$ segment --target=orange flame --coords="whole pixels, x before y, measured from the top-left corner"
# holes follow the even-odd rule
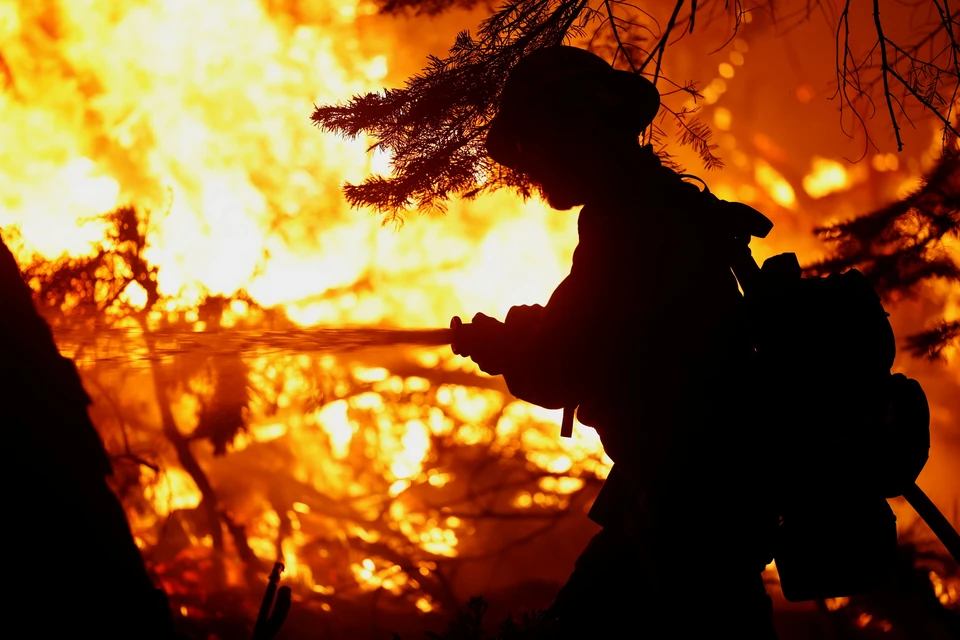
[[[0,47],[10,80],[0,94],[0,121],[7,144],[0,152],[0,226],[18,225],[25,243],[18,256],[88,255],[105,230],[93,217],[130,202],[146,212],[147,260],[157,267],[162,306],[153,313],[180,317],[203,330],[197,307],[207,296],[220,295],[230,299],[216,323],[225,328],[257,320],[257,307],[278,307],[297,324],[344,323],[445,326],[451,316],[480,311],[501,317],[515,304],[541,303],[566,273],[577,237],[572,217],[501,192],[476,203],[453,202],[447,216],[416,219],[399,233],[381,229],[378,218],[347,210],[340,193],[342,183],[389,170],[389,158],[365,152],[371,140],[341,141],[310,128],[310,107],[399,83],[416,68],[393,67],[406,53],[405,31],[374,18],[374,3],[334,0],[295,15],[268,11],[259,0],[19,2],[0,0]],[[578,423],[571,440],[558,440],[560,414],[514,400],[503,390],[431,379],[478,373],[476,366],[440,348],[411,352],[407,364],[421,373],[401,376],[385,366],[330,356],[257,354],[241,359],[252,398],[244,405],[244,426],[223,458],[194,445],[195,454],[234,519],[248,527],[247,543],[256,558],[285,562],[289,577],[323,598],[354,588],[411,595],[413,607],[428,613],[441,605],[421,588],[438,570],[438,563],[478,540],[470,513],[453,514],[428,506],[422,491],[455,491],[460,470],[439,460],[438,446],[480,449],[542,475],[535,485],[512,490],[507,502],[519,512],[566,509],[588,482],[606,478],[612,464],[594,431]],[[225,383],[207,370],[193,371],[159,398],[150,368],[87,372],[119,400],[118,412],[137,415],[140,423],[128,446],[160,450],[161,472],[142,471],[143,503],[127,507],[132,529],[145,554],[159,545],[159,524],[175,513],[203,509],[202,492],[161,437],[160,405],[168,402],[179,434],[190,436]],[[803,192],[814,199],[855,188],[863,177],[833,159],[816,158],[807,176],[788,176],[775,166],[785,154],[768,135],[734,137],[741,118],[728,96],[747,73],[749,45],[740,37],[703,92],[724,151],[740,177],[719,176],[714,191],[721,196],[765,205],[788,224]],[[873,170],[898,174],[902,190],[917,183],[890,154],[873,159]],[[194,559],[211,553],[213,534],[184,525]],[[126,425],[97,404],[98,425],[110,443]],[[804,237],[798,232],[757,245],[759,258]],[[147,303],[145,288],[132,282],[120,298],[140,309]],[[932,578],[942,602],[956,602],[956,585]],[[960,317],[960,294],[946,289],[948,319]],[[348,576],[338,574],[330,558],[345,553]],[[228,585],[242,582],[236,561],[226,567]],[[935,419],[946,425],[953,408],[934,407]],[[403,567],[394,555],[402,551],[411,562]],[[747,142],[763,157],[750,157]]]

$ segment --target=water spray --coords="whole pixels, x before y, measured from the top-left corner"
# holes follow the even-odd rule
[[[244,355],[265,355],[278,352],[323,353],[341,353],[365,349],[396,347],[437,347],[450,345],[455,353],[475,340],[482,339],[474,330],[473,325],[454,316],[448,328],[325,327],[273,330],[251,329],[219,329],[211,331],[180,331],[163,329],[147,332],[134,329],[110,328],[81,331],[61,330],[55,332],[59,342],[78,346],[73,359],[80,360],[133,362],[156,361],[179,355],[193,354],[204,357],[236,357]],[[560,435],[565,438],[572,437],[575,407],[566,407],[563,411]]]
[[[451,329],[395,329],[364,327],[331,327],[327,328],[296,328],[276,330],[221,329],[210,331],[185,331],[161,330],[144,332],[130,329],[54,330],[58,342],[80,346],[86,355],[97,361],[114,360],[134,361],[164,358],[169,356],[194,353],[206,356],[255,355],[279,351],[314,352],[343,352],[369,348],[400,346],[418,346],[427,347],[449,345],[453,339]],[[93,351],[103,351],[106,355],[94,355]]]
[[[77,357],[98,361],[132,361],[155,360],[177,355],[224,356],[259,355],[280,351],[301,352],[327,352],[338,353],[367,349],[407,346],[412,347],[440,347],[471,339],[471,325],[455,317],[448,328],[321,327],[268,330],[260,329],[219,329],[207,331],[191,331],[163,329],[145,332],[135,328],[64,329],[55,331],[58,342],[78,347]]]

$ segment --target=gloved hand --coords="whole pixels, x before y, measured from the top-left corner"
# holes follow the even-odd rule
[[[455,354],[471,358],[487,375],[501,375],[506,369],[511,359],[517,357],[518,347],[523,338],[539,324],[543,311],[541,305],[524,305],[512,307],[508,312],[505,323],[481,313],[474,316],[470,325],[464,326],[456,317],[451,326],[461,326],[457,340],[451,345]]]
[[[457,339],[451,344],[454,353],[461,356],[471,358],[480,368],[484,372],[490,375],[501,375],[511,351],[511,344],[510,333],[505,324],[493,318],[477,312],[469,325],[463,325],[459,322],[459,318],[454,318],[453,326],[460,326]]]
[[[532,329],[539,325],[542,319],[544,308],[540,305],[518,305],[510,308],[505,319],[505,324],[514,327],[525,329]]]

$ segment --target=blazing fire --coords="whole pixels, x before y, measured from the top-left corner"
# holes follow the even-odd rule
[[[292,326],[337,325],[445,326],[451,316],[482,312],[502,317],[512,305],[542,302],[566,273],[577,236],[572,218],[503,193],[472,203],[453,202],[447,215],[413,219],[400,231],[385,230],[373,216],[348,210],[340,191],[341,183],[389,171],[388,158],[364,152],[371,140],[344,141],[318,133],[307,120],[312,107],[400,82],[419,66],[425,46],[444,47],[454,30],[378,18],[372,2],[337,0],[312,5],[249,0],[16,2],[0,1],[0,109],[5,145],[0,152],[0,227],[19,229],[14,249],[21,264],[110,249],[104,212],[135,205],[145,240],[142,260],[156,268],[150,284],[131,279],[112,307],[144,312],[142,323],[112,315],[109,321],[130,331],[133,343],[96,348],[149,355],[156,346],[146,335],[162,323],[196,332],[265,327],[279,317]],[[93,415],[111,453],[116,453],[121,494],[138,544],[166,591],[182,597],[182,615],[201,615],[208,594],[247,587],[275,561],[283,561],[300,601],[328,613],[367,593],[385,593],[423,613],[452,607],[478,584],[505,587],[525,576],[451,578],[451,561],[508,553],[569,516],[578,523],[611,464],[593,431],[578,424],[571,441],[558,439],[560,415],[512,399],[502,384],[444,348],[316,354],[261,349],[219,360],[188,353],[118,365],[91,353],[90,345],[63,336],[60,348],[77,359],[94,402]],[[773,133],[738,131],[738,104],[728,97],[751,63],[747,35],[735,41],[704,92],[729,169],[710,183],[716,194],[765,209],[786,232],[755,249],[758,258],[792,250],[809,259],[820,251],[796,216],[812,206],[821,218],[850,215],[849,206],[867,206],[893,194],[870,191],[871,180],[889,178],[897,194],[910,187],[935,155],[935,137],[919,159],[880,154],[857,166],[810,152],[790,176]],[[955,400],[936,394],[942,383],[930,377],[935,434],[957,417]],[[207,436],[231,420],[239,426],[217,452]],[[940,485],[950,461],[933,458],[923,478]],[[960,316],[960,292],[944,290],[947,319]],[[933,577],[940,598],[956,600],[956,587]],[[130,265],[117,262],[111,277],[123,277]],[[844,205],[828,204],[833,193],[848,196]],[[152,285],[161,299],[146,309]],[[957,380],[956,363],[941,374]]]

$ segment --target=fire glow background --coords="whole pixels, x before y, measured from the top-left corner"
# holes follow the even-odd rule
[[[543,302],[566,273],[576,240],[575,216],[501,192],[473,202],[452,202],[446,216],[410,216],[402,230],[383,228],[373,215],[347,209],[340,190],[343,182],[389,171],[389,158],[364,152],[371,140],[343,141],[315,130],[308,119],[313,107],[402,82],[421,67],[427,53],[443,53],[458,29],[475,27],[484,12],[454,12],[440,19],[379,17],[374,4],[352,0],[68,1],[0,1],[0,228],[18,228],[14,250],[22,264],[96,252],[107,231],[99,216],[126,204],[137,208],[148,241],[143,258],[155,268],[160,304],[144,311],[147,329],[163,320],[196,331],[264,327],[278,317],[297,325],[446,326],[451,316],[483,312],[502,318],[511,305]],[[560,415],[515,401],[502,386],[444,348],[320,354],[264,350],[222,360],[191,353],[130,361],[108,358],[117,346],[62,333],[61,349],[76,358],[94,403],[92,414],[117,467],[116,485],[145,559],[184,617],[206,617],[256,606],[260,590],[247,588],[277,559],[285,562],[297,609],[356,618],[377,629],[410,612],[445,613],[476,592],[503,602],[545,604],[594,530],[584,514],[611,465],[593,431],[579,424],[570,443],[557,438]],[[674,74],[701,80],[704,109],[727,167],[715,173],[700,172],[694,154],[675,146],[671,150],[721,197],[750,203],[776,221],[770,240],[756,243],[757,258],[792,250],[806,263],[823,253],[810,231],[813,225],[861,213],[907,193],[937,158],[941,136],[929,119],[904,132],[906,149],[898,154],[883,122],[871,123],[880,151],[862,158],[863,138],[843,136],[832,91],[834,37],[827,22],[814,20],[785,34],[759,19],[747,21],[727,48],[681,43],[670,50]],[[900,355],[897,368],[922,382],[934,412],[931,458],[918,483],[957,525],[960,448],[960,354],[932,365]],[[899,337],[960,313],[960,291],[935,284],[888,308]],[[138,324],[125,323],[121,309],[143,309],[145,288],[131,282],[103,322],[132,331],[133,354],[147,350]],[[202,435],[224,419],[244,426],[220,456]],[[957,602],[957,585],[940,585],[944,602]],[[914,517],[906,505],[894,504],[903,526]],[[697,596],[698,576],[691,576],[691,599]]]

